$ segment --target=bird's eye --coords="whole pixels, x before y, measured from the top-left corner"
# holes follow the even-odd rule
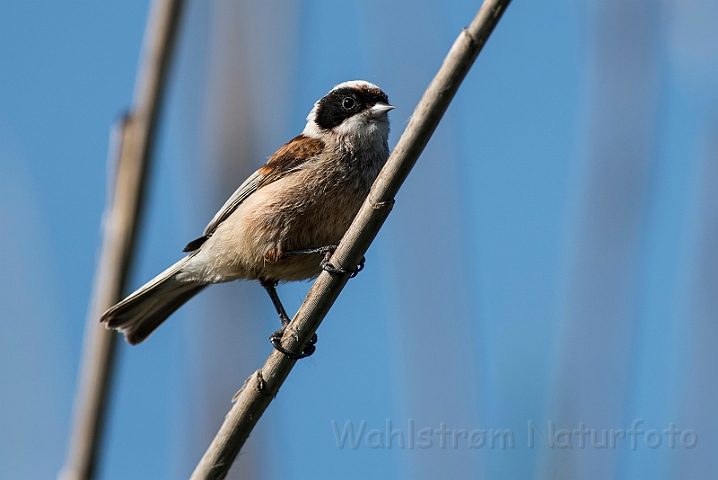
[[[350,97],[345,97],[342,101],[342,105],[344,109],[349,110],[350,110],[354,107],[356,103],[354,99]]]

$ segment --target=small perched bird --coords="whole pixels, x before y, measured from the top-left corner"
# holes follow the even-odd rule
[[[289,319],[274,288],[280,282],[306,280],[317,276],[324,269],[334,273],[354,275],[359,270],[338,270],[326,261],[348,228],[388,157],[389,111],[394,108],[389,104],[387,95],[375,85],[364,81],[349,81],[337,86],[315,104],[307,118],[307,123],[302,133],[285,144],[239,187],[209,223],[202,236],[190,242],[184,250],[189,254],[104,313],[101,319],[107,327],[123,332],[129,344],[138,344],[146,338],[172,313],[208,285],[241,279],[258,280],[268,292],[283,325],[270,338],[275,348],[294,359],[313,354],[316,335],[301,352],[287,352],[279,343]]]

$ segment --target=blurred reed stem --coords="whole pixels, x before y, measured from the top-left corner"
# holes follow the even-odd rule
[[[120,122],[113,133],[109,151],[109,160],[116,167],[113,187],[108,194],[103,220],[102,242],[90,306],[86,323],[83,354],[66,461],[59,475],[61,480],[88,480],[95,477],[106,415],[114,361],[117,332],[105,330],[99,321],[103,312],[122,299],[126,289],[129,269],[135,253],[135,247],[147,176],[162,99],[167,82],[170,60],[174,47],[184,0],[154,0],[145,31],[141,63],[137,74],[132,109]]]

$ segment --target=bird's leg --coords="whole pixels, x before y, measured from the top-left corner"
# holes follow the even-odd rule
[[[260,279],[260,284],[265,288],[268,293],[277,313],[282,324],[282,328],[286,327],[290,322],[290,320],[278,296],[276,289],[277,282],[263,279]]]
[[[317,339],[316,333],[313,336],[300,353],[292,352],[286,349],[280,344],[285,330],[290,322],[290,320],[278,296],[276,289],[277,282],[260,278],[260,284],[265,288],[268,293],[282,324],[280,329],[270,335],[270,341],[276,350],[293,359],[299,359],[304,358],[313,354],[316,348],[315,346]]]
[[[338,247],[338,245],[327,245],[327,246],[288,251],[283,253],[284,256],[300,255],[309,254],[316,254],[323,255],[332,254]]]
[[[330,273],[347,275],[351,278],[354,278],[364,267],[365,261],[365,257],[363,257],[358,265],[353,269],[340,269],[333,266],[329,261],[332,255],[338,246],[336,245],[329,245],[327,246],[289,251],[283,253],[283,256],[288,256],[306,254],[317,254],[325,256],[320,263],[320,267],[324,270]]]
[[[275,349],[291,358],[296,359],[307,357],[314,353],[317,340],[316,332],[300,353],[292,352],[287,350],[280,344],[285,330],[290,320],[280,300],[276,291],[277,282],[265,279],[260,279],[260,283],[267,291],[278,315],[282,324],[281,328],[270,336],[270,340]],[[337,274],[348,275],[353,279],[364,267],[365,260],[364,256],[354,270],[338,269],[328,262],[337,247],[335,244],[321,247],[295,250],[280,253],[272,249],[271,254],[265,254],[265,258],[272,258],[273,261],[295,255],[318,254],[324,257],[320,263],[320,267],[330,273]]]

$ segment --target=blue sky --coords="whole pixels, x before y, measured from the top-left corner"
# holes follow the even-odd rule
[[[367,255],[367,269],[348,286],[319,331],[318,354],[298,364],[248,443],[231,474],[251,478],[711,478],[716,476],[714,385],[717,298],[715,162],[718,157],[718,9],[713,2],[543,2],[513,1],[399,195],[395,209]],[[36,2],[0,1],[0,219],[6,244],[0,251],[0,327],[0,476],[7,478],[53,478],[63,462],[107,184],[107,151],[110,126],[130,106],[148,2]],[[139,249],[130,284],[133,289],[177,259],[233,189],[285,141],[300,132],[311,105],[335,84],[359,77],[381,85],[393,103],[391,145],[395,145],[415,105],[461,28],[475,16],[476,2],[284,1],[280,2],[188,2],[161,121]],[[237,283],[209,288],[174,316],[140,347],[121,346],[99,478],[180,478],[188,476],[230,407],[229,398],[270,353],[267,337],[277,326],[269,301],[256,283]],[[512,430],[515,448],[370,448],[365,440],[357,449],[337,447],[331,421],[385,431],[387,418],[406,434],[410,420],[419,428]],[[636,417],[660,433],[670,424],[697,432],[698,446],[669,448],[666,433],[659,448],[619,446],[615,449],[527,447],[527,421],[533,421],[545,434],[551,421],[559,428],[628,429]],[[292,312],[302,302],[308,284],[280,286],[280,294]]]

